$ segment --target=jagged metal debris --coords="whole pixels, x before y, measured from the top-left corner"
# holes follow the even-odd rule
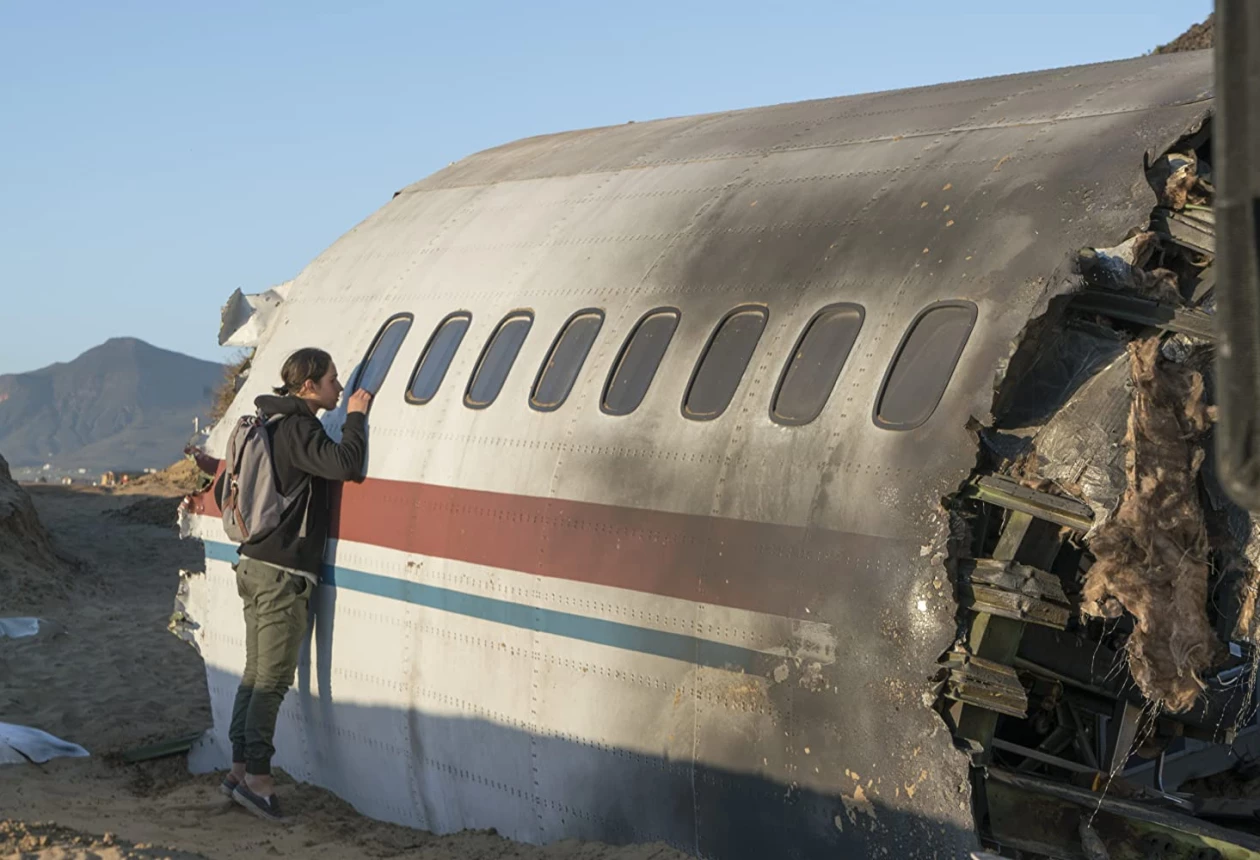
[[[1123,442],[1129,418],[1131,391],[1129,384],[1130,368],[1129,352],[1123,351],[1081,387],[1073,398],[1042,427],[1033,440],[1038,474],[1065,492],[1086,502],[1094,513],[1094,520],[1086,537],[1090,538],[1109,520],[1119,506],[1127,485],[1125,466],[1127,451]]]
[[[239,289],[234,291],[221,310],[221,325],[218,338],[220,346],[245,347],[256,347],[264,337],[272,320],[277,317],[276,312],[287,298],[292,282],[290,281],[257,294],[246,295]]]

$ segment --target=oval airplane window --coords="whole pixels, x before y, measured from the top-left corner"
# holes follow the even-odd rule
[[[563,327],[541,368],[530,399],[530,404],[535,410],[550,411],[559,408],[567,398],[581,370],[604,320],[604,312],[597,310],[578,311]]]
[[[355,384],[351,386],[351,394],[356,388],[365,390],[373,395],[377,394],[412,324],[412,314],[402,314],[388,319],[374,340],[362,364]]]
[[[977,306],[968,302],[950,302],[934,305],[922,311],[909,328],[889,368],[876,403],[874,418],[876,425],[886,429],[899,430],[914,429],[927,421],[940,403],[977,318]]]
[[[601,408],[606,414],[625,415],[634,411],[647,393],[679,322],[680,314],[676,309],[666,309],[651,312],[641,319],[623,346],[605,387]]]
[[[406,396],[407,401],[416,404],[426,404],[436,395],[471,322],[471,315],[465,311],[450,315],[441,322],[431,336],[413,372]]]
[[[701,355],[684,399],[683,415],[694,420],[711,420],[721,415],[730,404],[767,323],[767,310],[759,308],[738,309],[728,314],[718,325]]]
[[[472,408],[486,408],[496,399],[532,324],[533,316],[527,312],[516,312],[506,317],[491,336],[484,348],[465,395],[465,404]]]
[[[814,420],[822,411],[831,394],[865,320],[862,306],[851,304],[835,304],[820,310],[806,326],[783,372],[772,403],[771,418],[778,423],[788,425],[804,425]]]

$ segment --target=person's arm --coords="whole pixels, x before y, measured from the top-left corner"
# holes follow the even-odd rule
[[[329,437],[320,423],[314,420],[293,421],[295,438],[292,450],[294,465],[305,473],[325,479],[339,481],[359,481],[363,479],[366,451],[366,415],[362,412],[348,412],[343,426],[341,443],[336,443]]]
[[[206,454],[199,448],[193,446],[189,446],[184,449],[184,454],[192,456],[197,466],[203,473],[212,477],[217,474],[221,461]]]

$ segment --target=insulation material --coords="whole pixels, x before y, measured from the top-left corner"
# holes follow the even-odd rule
[[[1206,205],[1210,203],[1213,190],[1206,177],[1201,175],[1201,167],[1195,153],[1191,151],[1186,153],[1170,153],[1162,157],[1148,169],[1148,178],[1159,199],[1160,205],[1176,210],[1182,210],[1187,204]],[[1206,173],[1206,164],[1201,166]]]
[[[1132,400],[1125,439],[1127,488],[1114,518],[1099,530],[1089,545],[1097,561],[1089,568],[1081,608],[1086,614],[1116,619],[1126,611],[1134,617],[1134,631],[1127,643],[1129,666],[1135,681],[1146,697],[1176,713],[1190,710],[1204,686],[1200,675],[1212,664],[1219,646],[1206,613],[1209,571],[1209,547],[1198,490],[1198,475],[1204,459],[1201,438],[1211,423],[1201,373],[1160,360],[1160,339],[1152,338],[1130,345]]]
[[[1251,535],[1246,547],[1235,561],[1242,573],[1237,586],[1238,614],[1233,633],[1234,638],[1255,644],[1260,644],[1257,640],[1257,597],[1260,592],[1260,526],[1253,525]]]

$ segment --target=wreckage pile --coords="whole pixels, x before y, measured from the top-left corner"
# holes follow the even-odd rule
[[[1204,674],[1229,656],[1227,640],[1254,642],[1255,595],[1260,536],[1247,515],[1224,497],[1214,476],[1212,456],[1212,315],[1215,309],[1214,236],[1209,128],[1204,127],[1146,169],[1158,202],[1148,223],[1114,247],[1083,249],[1079,259],[1081,290],[1058,302],[1026,337],[998,396],[996,429],[986,438],[1002,472],[1031,487],[1073,497],[1089,506],[1095,518],[1083,541],[1085,556],[1076,601],[1083,618],[1107,619],[1113,644],[1123,646],[1133,680],[1150,703],[1175,714],[1192,710],[1205,686]]]
[[[64,594],[71,574],[69,567],[56,551],[48,534],[39,519],[29,496],[12,478],[7,462],[0,456],[0,593],[6,611],[37,604],[46,597]]]

